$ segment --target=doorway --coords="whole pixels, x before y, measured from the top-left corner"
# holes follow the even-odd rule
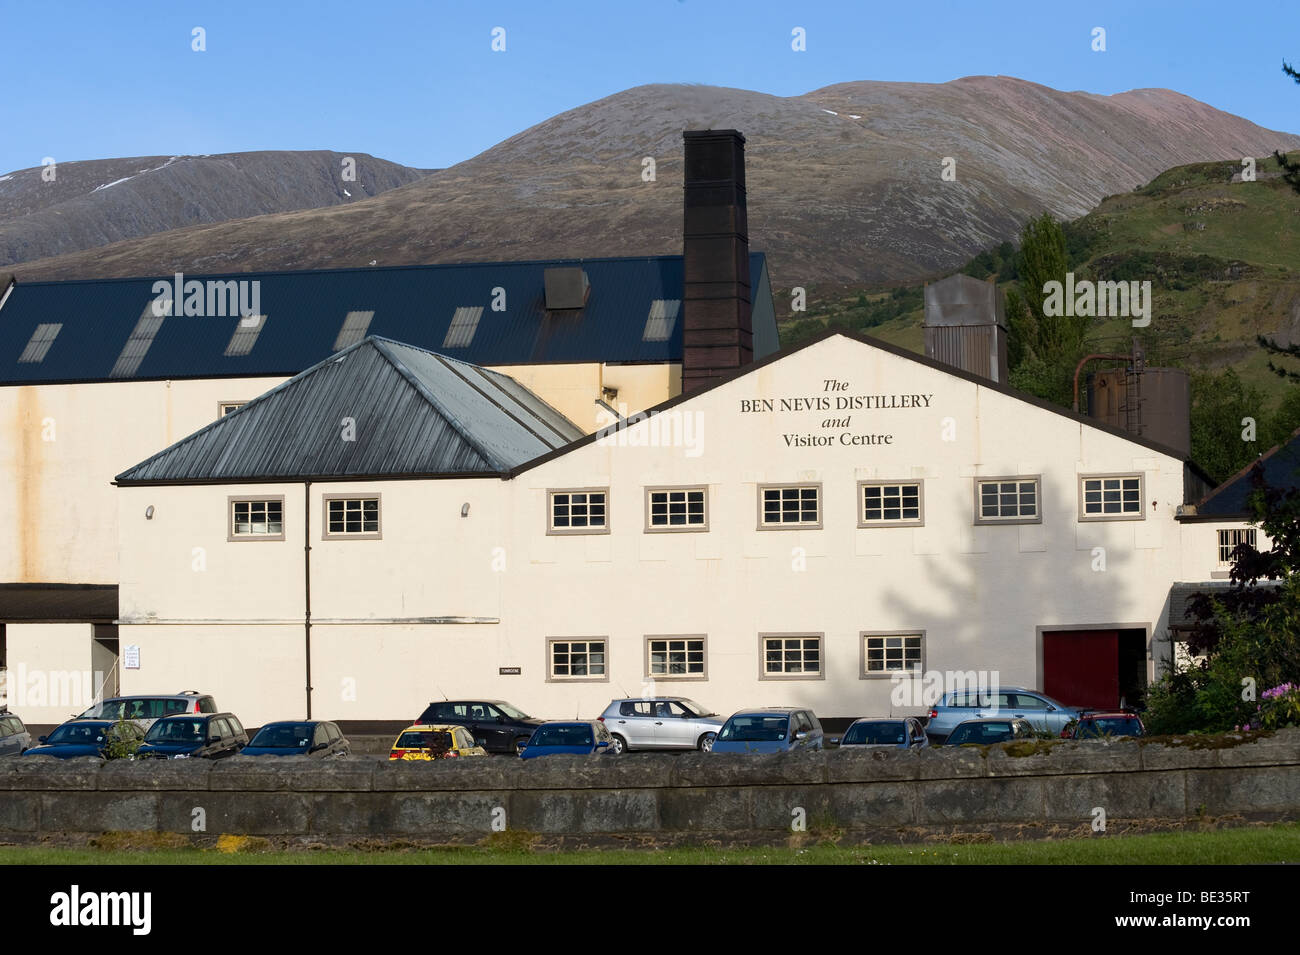
[[[1043,691],[1066,705],[1091,709],[1116,709],[1123,705],[1132,707],[1141,704],[1145,694],[1147,666],[1146,630],[1139,628],[1100,628],[1092,629],[1045,631],[1042,635]]]

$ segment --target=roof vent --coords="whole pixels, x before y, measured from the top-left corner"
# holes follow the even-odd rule
[[[546,310],[565,310],[580,309],[584,307],[590,287],[588,277],[583,269],[576,267],[557,267],[544,269]]]

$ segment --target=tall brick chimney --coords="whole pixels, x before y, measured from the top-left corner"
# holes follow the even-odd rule
[[[749,257],[746,202],[743,135],[735,130],[684,131],[685,157],[683,333],[682,393],[701,389],[753,362]]]

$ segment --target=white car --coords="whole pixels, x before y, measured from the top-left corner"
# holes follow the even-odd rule
[[[616,755],[631,750],[698,750],[709,753],[725,719],[688,698],[659,696],[651,698],[630,698],[613,700],[599,718],[610,732],[613,742],[610,750]]]

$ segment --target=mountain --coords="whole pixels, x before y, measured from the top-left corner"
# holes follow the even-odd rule
[[[818,282],[868,285],[913,280],[956,268],[980,250],[1016,234],[1025,219],[1046,210],[1061,218],[1079,217],[1108,195],[1132,190],[1172,166],[1201,160],[1236,159],[1300,147],[1298,136],[1268,130],[1172,91],[1151,88],[1106,96],[1055,90],[1011,77],[967,77],[942,84],[853,82],[791,97],[709,86],[655,85],[637,87],[557,115],[462,163],[360,202],[190,227],[24,264],[15,270],[26,279],[352,266],[669,253],[680,251],[683,129],[738,128],[746,135],[751,247],[769,253],[775,284],[789,286]],[[956,160],[956,181],[941,180],[944,157]],[[643,157],[656,160],[656,181],[642,180]]]
[[[422,178],[428,171],[410,168],[360,153],[266,151],[203,156],[160,156],[59,163],[51,169],[36,167],[0,175],[0,266],[81,251],[178,228],[359,201]],[[345,155],[355,160],[355,181],[343,180]]]
[[[1274,369],[1297,370],[1297,360],[1272,355],[1257,343],[1260,336],[1283,348],[1300,345],[1300,196],[1284,182],[1273,159],[1259,161],[1254,181],[1242,182],[1239,161],[1200,163],[1171,168],[1136,190],[1107,197],[1084,217],[1065,223],[1069,268],[1079,279],[1150,281],[1153,299],[1149,326],[1135,330],[1128,318],[1095,319],[1088,338],[1089,352],[1127,352],[1133,335],[1141,338],[1150,365],[1182,367],[1194,373],[1233,370],[1246,386],[1260,390],[1263,412],[1297,389],[1293,378]],[[781,326],[781,344],[789,347],[820,333],[829,322],[923,353],[923,290],[920,283],[883,292],[862,288],[809,287],[809,310]],[[1015,251],[1009,247],[984,251],[959,270],[982,279],[996,279],[1004,290],[1014,287]]]

